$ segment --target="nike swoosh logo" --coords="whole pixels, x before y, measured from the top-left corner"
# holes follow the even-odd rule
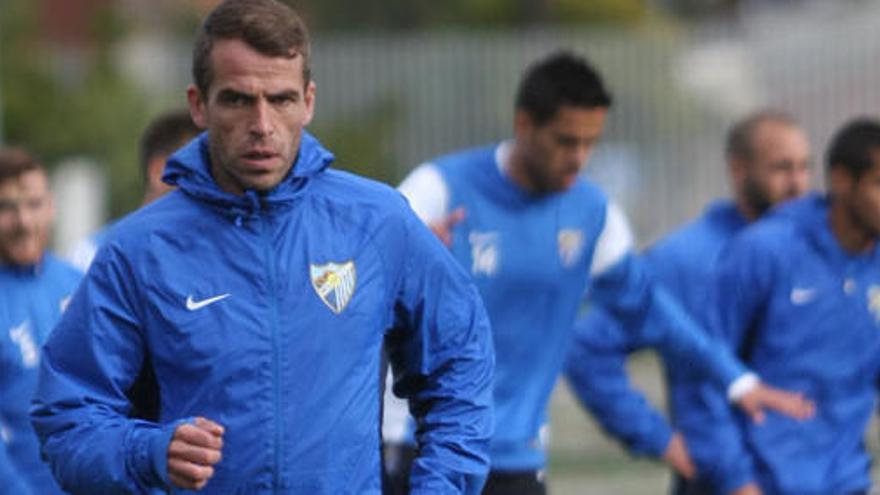
[[[815,296],[817,292],[815,288],[794,288],[790,294],[790,300],[792,304],[797,305],[802,305],[807,303],[811,301]]]
[[[231,294],[227,293],[198,301],[193,300],[192,295],[188,296],[186,303],[186,308],[191,311],[194,311],[224,299],[230,296]]]

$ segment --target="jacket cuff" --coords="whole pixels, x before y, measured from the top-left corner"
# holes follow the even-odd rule
[[[727,397],[730,403],[737,403],[742,397],[753,390],[759,385],[760,381],[757,375],[751,372],[747,372],[734,380],[727,388]]]
[[[662,458],[666,451],[672,438],[672,431],[664,421],[656,425],[654,430],[651,435],[647,437],[645,443],[641,445],[636,445],[634,450],[643,452],[644,454],[658,458]]]
[[[188,418],[164,425],[145,424],[141,423],[131,432],[132,438],[129,449],[132,475],[138,479],[141,486],[157,488],[164,488],[171,485],[167,469],[168,449],[175,430],[181,424],[192,420]]]

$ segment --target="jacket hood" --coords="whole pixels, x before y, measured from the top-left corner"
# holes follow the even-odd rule
[[[769,217],[771,218],[776,217],[785,219],[793,223],[799,230],[814,233],[818,230],[828,230],[828,226],[827,213],[829,205],[828,199],[825,195],[818,192],[811,192],[800,198],[785,202],[773,209]]]
[[[788,202],[775,209],[772,216],[778,216],[786,219],[794,224],[798,230],[804,232],[812,244],[831,258],[840,261],[853,258],[875,258],[880,256],[880,243],[878,243],[867,253],[855,255],[845,251],[832,231],[829,215],[830,201],[826,195],[818,192],[812,192],[802,198]]]
[[[210,167],[208,133],[204,132],[170,157],[163,175],[163,182],[177,186],[189,195],[204,201],[224,207],[254,209],[257,203],[263,203],[271,207],[292,201],[307,184],[310,179],[323,172],[335,158],[333,154],[324,148],[316,138],[303,130],[299,149],[292,168],[285,178],[274,188],[262,194],[248,189],[244,195],[238,196],[221,190],[211,174]]]

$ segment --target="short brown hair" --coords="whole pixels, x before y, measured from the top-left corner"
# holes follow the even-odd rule
[[[17,178],[27,172],[34,171],[40,171],[45,172],[43,165],[36,157],[23,148],[17,147],[9,147],[5,148],[0,148],[0,182],[4,182],[11,179]]]
[[[155,158],[168,156],[199,134],[201,130],[193,123],[188,109],[175,109],[159,115],[150,122],[142,134],[140,142],[140,163],[143,176],[146,177],[150,162]]]
[[[267,56],[291,58],[303,56],[303,80],[306,85],[310,80],[310,49],[309,36],[305,24],[297,13],[291,8],[274,0],[225,0],[208,14],[198,31],[194,45],[192,67],[194,83],[202,94],[206,95],[213,78],[210,57],[214,42],[218,40],[238,39],[242,41],[255,50]]]
[[[754,142],[756,130],[763,124],[769,122],[779,124],[793,128],[799,128],[799,123],[789,114],[779,109],[764,109],[748,115],[735,123],[730,129],[727,136],[725,147],[726,158],[733,159],[751,160],[755,157]]]

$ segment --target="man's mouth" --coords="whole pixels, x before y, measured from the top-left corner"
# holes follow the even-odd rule
[[[253,150],[255,151],[250,151],[241,155],[242,159],[251,165],[259,167],[262,166],[268,166],[278,158],[279,154],[271,151],[263,150]]]

